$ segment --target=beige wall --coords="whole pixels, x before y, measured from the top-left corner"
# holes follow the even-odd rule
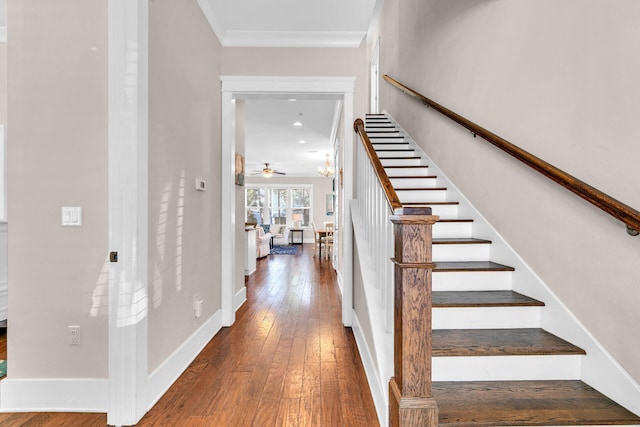
[[[355,117],[363,115],[366,111],[367,78],[366,51],[364,45],[358,48],[223,48],[222,62],[222,75],[276,76],[356,76],[354,103]]]
[[[637,126],[640,107],[640,56],[629,53],[640,51],[640,3],[633,0],[568,0],[561,2],[546,0],[452,2],[447,0],[392,0],[385,2],[381,37],[381,74],[386,73],[562,169],[638,209],[640,205]],[[381,106],[397,118],[434,160],[580,320],[636,380],[640,382],[640,332],[640,310],[636,309],[639,293],[637,267],[640,263],[640,239],[627,236],[623,225],[545,178],[540,176],[413,101],[383,82],[381,86]]]
[[[104,273],[108,234],[107,197],[107,0],[80,2],[76,0],[45,2],[10,0],[8,7],[9,34],[8,59],[8,108],[11,112],[11,125],[8,130],[8,201],[11,226],[8,243],[9,261],[9,313],[11,328],[8,346],[9,374],[10,378],[106,378],[108,371],[106,277]],[[79,227],[61,227],[61,210],[62,206],[80,206],[83,210],[83,225]],[[82,346],[68,346],[67,325],[81,325]]]
[[[7,124],[7,42],[0,42],[0,124]]]
[[[157,0],[149,3],[149,302],[149,370],[155,369],[221,306],[220,267],[220,152],[221,146],[220,45],[195,0]],[[202,318],[196,319],[193,314],[193,301],[196,294],[204,301]],[[196,177],[206,180],[206,191],[202,192],[194,190]]]

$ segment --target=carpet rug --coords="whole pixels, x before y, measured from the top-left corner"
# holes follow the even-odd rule
[[[298,248],[298,246],[291,246],[293,245],[286,246],[282,246],[274,245],[271,249],[271,254],[276,254],[293,255],[297,254]]]

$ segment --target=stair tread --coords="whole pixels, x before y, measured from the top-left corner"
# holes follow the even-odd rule
[[[388,176],[389,179],[436,179],[438,175],[426,175],[428,176],[420,175],[411,175],[407,176]]]
[[[403,205],[416,206],[420,206],[439,205],[459,205],[459,202],[455,201],[435,201],[433,202],[404,202]]]
[[[439,413],[439,426],[444,427],[479,426],[495,426],[518,425],[522,426],[567,425],[609,425],[613,424],[624,425],[640,423],[640,418],[622,407],[583,382],[575,380],[554,380],[550,381],[488,381],[466,382],[433,382],[433,395],[438,405]]]
[[[396,192],[401,191],[444,191],[448,189],[445,187],[396,187],[394,189]]]
[[[515,329],[459,329],[433,330],[432,353],[434,357],[443,356],[511,356],[534,355],[581,355],[586,354],[584,350],[542,329],[536,328],[517,328]]]
[[[428,168],[428,166],[426,165],[392,165],[388,166],[386,166],[382,167],[386,170],[387,169],[400,169],[419,168]]]
[[[436,291],[432,293],[433,308],[440,308],[469,307],[507,307],[524,306],[545,306],[543,302],[537,300],[513,291],[507,290],[502,291]]]
[[[471,271],[512,271],[516,270],[512,267],[489,261],[456,261],[452,262],[437,262],[436,267],[432,270],[436,272]]]
[[[482,244],[493,243],[489,240],[476,238],[432,238],[432,244],[444,245],[451,244]]]

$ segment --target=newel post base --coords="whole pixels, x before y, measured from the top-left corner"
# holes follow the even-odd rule
[[[438,408],[435,399],[432,397],[427,398],[417,397],[410,398],[401,396],[400,390],[394,376],[389,381],[390,427],[411,426],[438,426]]]
[[[389,418],[391,426],[414,427],[438,427],[438,409],[432,394],[432,354],[431,350],[432,328],[432,299],[431,290],[433,265],[432,260],[432,226],[439,218],[428,214],[432,213],[429,208],[404,208],[405,214],[391,217],[394,228],[394,257],[392,261],[394,265],[394,374],[389,383]]]

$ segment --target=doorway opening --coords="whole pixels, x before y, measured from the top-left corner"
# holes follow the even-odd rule
[[[230,326],[235,322],[235,311],[243,301],[244,289],[237,291],[237,284],[242,278],[237,277],[236,261],[236,247],[242,241],[239,228],[244,225],[244,218],[237,218],[237,203],[245,203],[237,195],[235,186],[236,122],[236,102],[244,97],[259,95],[296,94],[316,94],[320,96],[333,96],[342,101],[339,130],[337,137],[342,143],[338,150],[343,163],[335,166],[341,170],[341,194],[337,204],[342,207],[343,219],[341,238],[336,245],[342,253],[343,259],[351,259],[352,249],[352,226],[350,219],[349,202],[352,198],[353,133],[351,124],[353,120],[353,98],[355,77],[335,77],[221,76],[222,84],[222,173],[221,179],[222,191],[222,231],[221,240],[222,268],[221,272],[223,325]],[[352,268],[351,263],[346,262],[339,265],[337,269],[338,282],[342,293],[342,318],[344,326],[351,326],[352,316],[352,288],[351,284]]]

